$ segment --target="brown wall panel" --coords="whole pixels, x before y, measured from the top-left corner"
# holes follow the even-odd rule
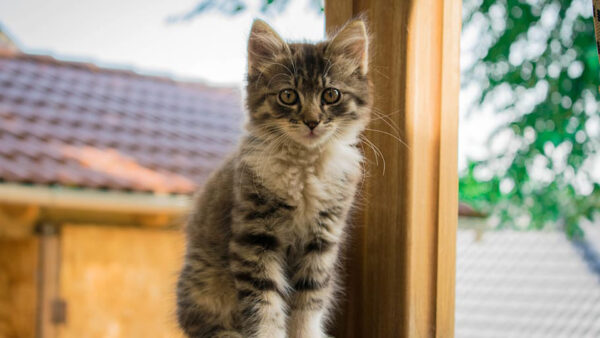
[[[175,324],[174,310],[175,298],[174,289],[178,270],[180,266],[184,248],[183,237],[179,231],[167,230],[98,226],[67,225],[62,228],[61,245],[60,293],[67,305],[66,324],[59,326],[59,338],[99,337],[176,337],[181,336]]]
[[[38,245],[38,240],[33,237],[17,239],[0,239],[0,337],[7,338],[33,338],[35,334],[37,291]]]

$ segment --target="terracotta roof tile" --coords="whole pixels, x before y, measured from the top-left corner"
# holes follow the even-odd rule
[[[57,184],[84,187],[168,193],[190,193],[209,175],[232,148],[240,134],[243,117],[238,90],[230,88],[214,88],[198,84],[176,82],[165,78],[144,76],[131,72],[99,68],[89,64],[58,61],[49,57],[0,52],[0,181],[45,184]]]

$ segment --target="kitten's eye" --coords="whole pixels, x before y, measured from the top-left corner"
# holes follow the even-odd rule
[[[284,89],[279,92],[279,100],[284,104],[289,105],[293,105],[297,102],[298,98],[298,96],[295,90],[291,89]]]
[[[325,89],[322,95],[322,99],[325,104],[332,104],[336,103],[340,100],[341,96],[341,94],[338,89],[334,88],[329,88]]]

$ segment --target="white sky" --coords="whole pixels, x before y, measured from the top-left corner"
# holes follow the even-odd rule
[[[166,1],[136,0],[0,0],[0,20],[26,52],[50,54],[63,59],[90,61],[105,66],[134,69],[141,72],[204,80],[216,84],[238,84],[242,82],[246,65],[245,56],[246,41],[253,18],[261,16],[256,6],[237,16],[229,16],[210,12],[191,21],[171,24],[167,23],[168,17],[186,12],[201,0],[170,0]],[[282,15],[274,14],[266,18],[285,38],[318,40],[324,36],[324,18],[304,0],[290,1],[290,5]]]

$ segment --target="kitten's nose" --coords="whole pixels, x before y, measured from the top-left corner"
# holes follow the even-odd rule
[[[310,120],[312,121],[303,121],[305,125],[307,125],[311,130],[315,129],[320,122],[321,121]]]

